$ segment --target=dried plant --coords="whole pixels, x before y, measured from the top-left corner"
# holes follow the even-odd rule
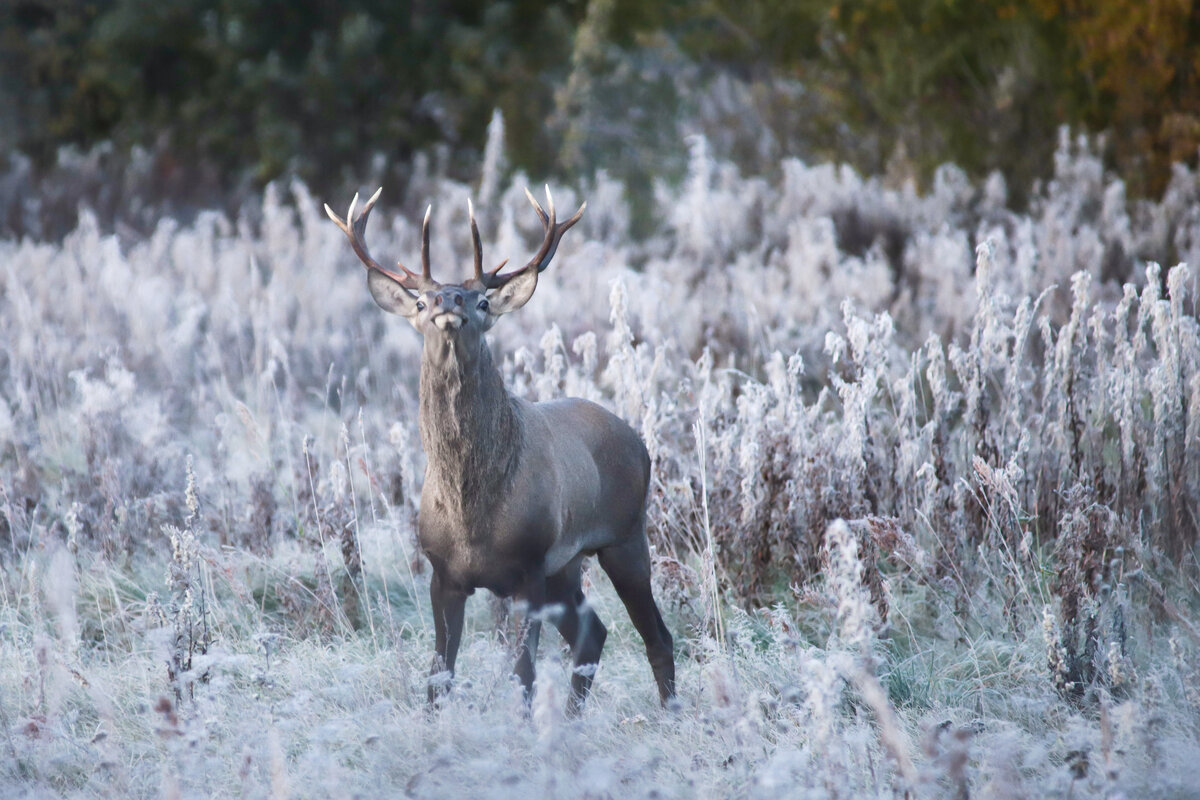
[[[189,458],[187,469],[186,503],[189,512],[183,528],[168,525],[163,528],[171,547],[171,559],[168,566],[167,579],[170,595],[167,611],[171,628],[171,643],[167,669],[167,677],[177,702],[194,697],[194,681],[206,676],[193,674],[193,661],[196,655],[206,653],[210,643],[208,607],[202,563],[194,526],[200,512],[195,473]]]
[[[680,700],[672,712],[646,712],[644,658],[632,629],[613,623],[594,705],[578,720],[565,720],[543,686],[526,722],[488,619],[468,620],[460,657],[471,664],[438,713],[423,710],[425,658],[433,640],[425,564],[414,542],[424,463],[416,432],[418,345],[381,322],[339,240],[302,184],[274,185],[238,218],[207,212],[186,225],[166,219],[150,235],[106,234],[88,214],[61,244],[0,240],[0,733],[0,795],[347,794],[610,796],[658,791],[665,796],[1184,796],[1200,782],[1197,543],[1200,485],[1200,341],[1193,266],[1200,261],[1200,173],[1180,167],[1163,199],[1130,204],[1088,147],[1065,137],[1052,178],[1020,213],[1005,209],[996,180],[977,186],[947,167],[926,193],[834,166],[784,160],[774,177],[743,176],[692,139],[684,186],[658,185],[660,220],[635,220],[618,181],[601,174],[585,189],[590,211],[494,351],[508,390],[528,399],[581,396],[616,411],[640,433],[654,461],[647,517],[657,592],[677,643]],[[408,212],[433,200],[463,224],[470,187],[442,175],[436,158],[420,157],[397,216],[373,221],[380,251],[417,252],[421,234]],[[521,211],[523,177],[504,174],[502,120],[495,121],[483,190],[499,208],[490,236],[515,253],[540,235]],[[1117,253],[1176,252],[1190,267],[1149,265],[1116,285]],[[438,263],[470,263],[469,244],[447,236],[429,244]],[[604,619],[624,618],[605,579],[584,573]],[[560,684],[563,654],[551,651],[541,673]],[[171,691],[161,708],[163,658]]]

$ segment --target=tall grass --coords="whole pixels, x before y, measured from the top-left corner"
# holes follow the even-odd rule
[[[426,710],[424,684],[432,644],[426,571],[413,534],[423,463],[416,430],[417,337],[373,307],[356,263],[303,185],[272,186],[257,213],[234,219],[208,213],[186,227],[165,218],[148,238],[105,234],[88,214],[62,245],[0,241],[0,676],[0,785],[13,795],[315,796],[405,792],[415,796],[865,796],[1184,796],[1200,782],[1196,497],[1200,495],[1200,351],[1191,268],[1129,267],[1129,254],[1156,250],[1200,264],[1199,177],[1181,167],[1162,202],[1131,207],[1086,147],[1064,138],[1055,173],[1027,215],[1008,212],[999,178],[975,187],[947,166],[926,196],[839,168],[785,161],[774,176],[742,176],[692,140],[690,178],[680,190],[659,186],[660,233],[633,243],[621,185],[601,174],[588,187],[555,188],[563,208],[587,195],[590,208],[528,306],[493,332],[508,387],[531,400],[577,394],[611,406],[643,434],[655,462],[649,515],[658,590],[678,644],[681,708],[660,712],[638,639],[600,571],[586,573],[593,601],[612,633],[583,719],[562,717],[569,666],[557,642],[544,647],[533,714],[523,716],[499,605],[472,604],[457,683],[443,709]],[[424,171],[404,197],[384,198],[370,234],[374,252],[410,259],[419,246],[418,209],[434,202],[433,269],[443,278],[467,275],[466,186]],[[483,180],[490,252],[518,256],[537,239],[520,174],[505,180],[495,166]],[[501,164],[503,131],[496,122],[489,163]]]

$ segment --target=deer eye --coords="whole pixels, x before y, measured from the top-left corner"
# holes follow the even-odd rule
[[[416,303],[416,307],[417,311],[421,311],[425,310],[426,306],[425,301],[418,300]]]
[[[480,300],[477,305],[477,308],[482,311],[487,311],[489,307],[489,303],[486,298]]]

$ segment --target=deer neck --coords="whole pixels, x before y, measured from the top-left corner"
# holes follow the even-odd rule
[[[426,339],[421,367],[419,393],[419,428],[427,459],[426,489],[434,492],[434,500],[468,523],[482,514],[508,481],[516,463],[520,431],[519,417],[484,341],[465,346],[458,337],[431,337]]]

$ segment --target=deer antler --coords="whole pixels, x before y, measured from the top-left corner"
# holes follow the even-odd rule
[[[586,201],[582,204],[575,214],[561,223],[557,223],[553,200],[548,185],[545,189],[549,212],[547,213],[529,191],[525,188],[525,193],[535,210],[544,227],[544,239],[535,256],[522,268],[498,275],[500,269],[506,264],[507,260],[487,273],[482,272],[482,255],[479,237],[472,212],[471,218],[472,232],[475,243],[475,279],[489,289],[502,286],[518,274],[530,269],[535,269],[540,272],[545,270],[553,258],[562,235],[580,220],[586,207]]]
[[[427,209],[422,228],[422,274],[418,275],[405,267],[402,263],[397,262],[397,266],[403,271],[403,275],[384,268],[371,257],[365,242],[365,229],[371,210],[382,192],[382,187],[372,195],[356,219],[355,210],[358,200],[357,192],[351,202],[345,221],[337,216],[327,203],[323,207],[330,218],[347,236],[355,253],[368,269],[373,269],[391,278],[410,291],[420,291],[432,281],[430,270],[428,251],[429,245],[429,233],[428,229],[431,207]]]

